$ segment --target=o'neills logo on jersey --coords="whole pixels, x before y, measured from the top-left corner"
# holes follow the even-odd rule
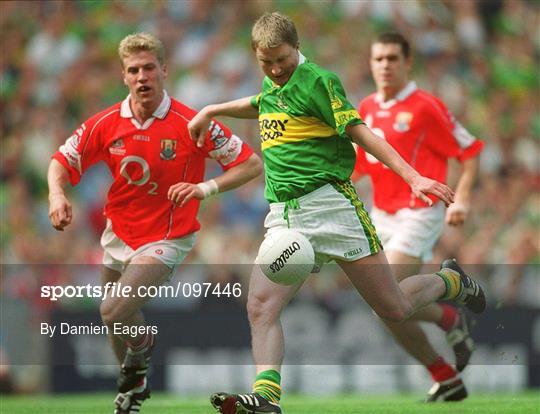
[[[110,153],[114,155],[121,155],[121,156],[125,155],[126,151],[125,147],[124,146],[124,142],[122,138],[121,138],[114,140],[109,148]]]
[[[399,112],[396,116],[395,121],[393,125],[394,130],[398,132],[405,132],[409,131],[411,122],[413,118],[413,114],[409,112]]]
[[[177,143],[176,140],[170,139],[162,139],[161,142],[161,147],[160,158],[164,160],[174,160],[176,157],[176,147]]]

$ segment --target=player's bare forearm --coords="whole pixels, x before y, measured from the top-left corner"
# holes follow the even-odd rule
[[[457,226],[464,224],[469,214],[470,208],[470,200],[472,188],[476,179],[478,170],[479,162],[478,157],[468,159],[463,162],[463,168],[457,186],[455,199],[455,203],[449,206],[446,212],[445,221],[448,225]]]
[[[470,197],[475,180],[476,182],[479,165],[479,161],[478,157],[474,157],[463,161],[462,170],[456,189],[456,203],[459,202],[469,204],[470,202]]]
[[[71,204],[65,195],[64,189],[69,180],[69,174],[62,164],[55,159],[52,159],[49,165],[47,180],[48,178],[49,194],[49,217],[52,225],[56,230],[61,231],[72,222],[72,208]]]
[[[410,185],[413,179],[420,174],[412,168],[397,152],[394,148],[383,139],[374,134],[367,126],[362,124],[347,127],[347,133],[352,137],[353,141],[395,172],[399,175]]]
[[[231,190],[240,186],[255,178],[261,174],[263,170],[263,165],[259,156],[253,153],[246,161],[231,168],[219,176],[214,178],[218,186],[220,192]]]
[[[68,172],[62,164],[55,159],[52,159],[49,165],[47,178],[49,190],[49,195],[60,194],[64,194],[64,189],[67,184],[69,180],[69,176]]]
[[[240,99],[224,103],[209,105],[203,108],[200,112],[196,114],[188,124],[188,129],[191,137],[196,143],[197,147],[201,148],[203,146],[206,134],[213,117],[218,116],[225,116],[237,118],[252,119],[256,119],[258,116],[258,110],[251,105],[251,97],[246,97]]]
[[[208,117],[223,116],[246,119],[258,119],[258,109],[253,107],[251,104],[251,97],[247,97],[223,103],[208,105],[200,111],[205,112]]]

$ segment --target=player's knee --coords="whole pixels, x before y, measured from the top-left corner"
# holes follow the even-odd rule
[[[113,301],[107,301],[107,300],[101,303],[100,312],[103,323],[107,326],[111,326],[115,323],[120,323],[124,321],[127,317],[127,313],[123,306]]]
[[[109,326],[113,325],[115,321],[114,318],[114,307],[110,302],[106,301],[105,301],[101,303],[100,308],[100,314],[104,325]]]
[[[394,323],[400,323],[404,322],[407,318],[405,314],[399,311],[396,311],[392,312],[388,312],[383,314],[383,315],[379,314],[379,317],[385,321],[391,322]]]
[[[374,312],[383,320],[395,323],[399,323],[404,322],[409,319],[410,316],[413,309],[409,306],[405,305],[403,306],[386,309],[378,310]]]
[[[249,322],[253,326],[269,323],[278,318],[281,310],[281,308],[276,301],[267,296],[249,296],[247,304],[247,310]]]

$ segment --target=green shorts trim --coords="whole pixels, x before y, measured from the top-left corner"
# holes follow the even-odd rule
[[[363,203],[359,198],[355,188],[350,181],[337,181],[331,183],[333,187],[349,201],[355,209],[358,218],[364,230],[366,236],[368,240],[371,253],[375,254],[382,250],[382,244],[377,234],[375,227],[372,222],[367,211],[366,210]]]

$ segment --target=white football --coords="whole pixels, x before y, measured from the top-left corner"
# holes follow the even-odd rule
[[[260,247],[256,261],[264,273],[272,282],[284,285],[292,285],[303,281],[309,276],[313,269],[315,255],[312,245],[306,237],[297,231],[289,229],[279,229],[266,236]]]

